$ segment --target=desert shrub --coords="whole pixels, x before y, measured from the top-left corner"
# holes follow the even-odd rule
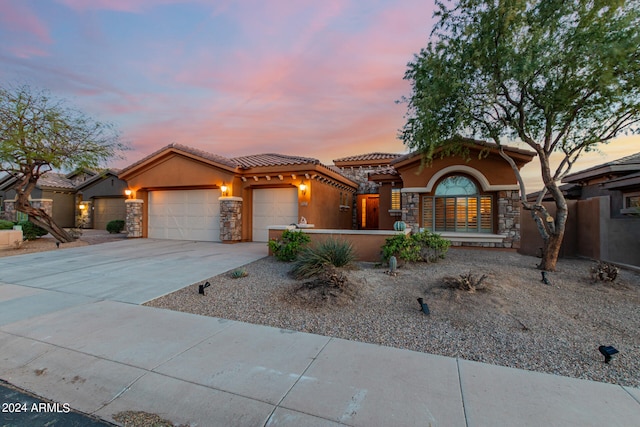
[[[446,277],[443,279],[444,285],[450,288],[467,292],[472,293],[486,289],[482,284],[488,276],[485,275],[475,276],[470,272],[461,276],[457,277]]]
[[[36,225],[29,220],[19,221],[18,225],[22,226],[23,236],[23,240],[35,240],[40,237],[46,235],[48,231]]]
[[[428,231],[422,231],[411,236],[413,240],[419,244],[422,250],[420,250],[422,259],[427,262],[434,262],[444,258],[451,244],[449,240],[443,238],[439,235]]]
[[[241,278],[248,276],[248,273],[244,267],[242,267],[231,271],[230,276],[232,279],[236,279]]]
[[[306,234],[300,231],[285,230],[279,240],[273,239],[268,242],[269,249],[271,250],[278,260],[288,262],[296,259],[301,249],[310,242],[310,237]]]
[[[382,249],[383,260],[387,263],[391,256],[395,256],[399,260],[414,262],[421,260],[420,246],[416,241],[406,234],[398,234],[386,239]]]
[[[342,267],[350,265],[355,259],[352,245],[348,242],[334,239],[328,239],[314,247],[307,247],[302,250],[292,270],[292,274],[297,278],[308,278],[317,275],[330,265],[334,267]]]
[[[595,266],[591,267],[590,271],[593,281],[611,282],[615,281],[618,275],[619,271],[618,267],[612,264],[601,261]]]
[[[10,230],[13,228],[14,224],[12,221],[0,220],[0,230]]]
[[[106,230],[111,234],[115,234],[119,233],[123,231],[125,227],[125,221],[123,220],[113,220],[109,222],[108,222],[106,226]]]

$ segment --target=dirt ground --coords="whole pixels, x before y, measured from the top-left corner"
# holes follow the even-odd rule
[[[42,237],[32,241],[24,241],[7,248],[0,248],[0,257],[12,256],[39,252],[83,246],[121,240],[126,238],[126,233],[111,234],[104,230],[85,229],[79,240],[69,243],[61,243],[59,249],[56,245],[56,240],[52,236],[48,234]]]

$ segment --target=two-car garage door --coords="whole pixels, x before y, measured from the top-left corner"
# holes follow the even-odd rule
[[[149,191],[148,237],[152,238],[177,240],[220,241],[220,206],[219,201],[220,191],[215,189],[197,190]],[[286,188],[254,189],[253,194],[253,208],[252,223],[253,241],[264,242],[268,241],[268,227],[272,225],[286,225],[297,222],[298,208],[298,199],[297,188]]]
[[[179,240],[212,241],[220,241],[220,206],[219,201],[220,191],[216,189],[205,189],[201,190],[151,191],[149,197],[148,236],[152,238]]]

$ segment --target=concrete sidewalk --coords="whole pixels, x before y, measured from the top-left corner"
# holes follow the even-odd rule
[[[19,284],[4,281],[0,286],[0,378],[25,390],[113,422],[113,415],[128,410],[151,412],[176,423],[206,426],[470,426],[557,425],[568,426],[603,425],[634,426],[640,418],[640,389],[549,375],[320,336],[130,304],[143,298],[142,294],[125,303],[116,294],[112,300],[98,297],[85,288],[76,295],[73,287],[44,288],[38,277],[19,277],[16,272],[7,273],[1,265],[0,277],[15,275]],[[65,273],[70,280],[86,272],[82,268]],[[59,276],[56,282],[61,286],[65,278]],[[60,269],[63,261],[50,265]]]

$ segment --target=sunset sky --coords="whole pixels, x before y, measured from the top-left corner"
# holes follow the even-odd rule
[[[111,167],[123,167],[174,141],[228,157],[269,152],[314,157],[329,165],[335,158],[377,151],[406,152],[397,135],[404,122],[405,105],[394,102],[409,93],[409,85],[403,78],[407,62],[427,43],[432,24],[433,3],[425,0],[319,0],[315,1],[137,0],[0,0],[0,81],[4,84],[26,84],[47,89],[99,120],[115,123],[133,149]],[[600,153],[590,154],[576,165],[575,171],[640,151],[639,137],[626,137],[612,143]],[[529,165],[523,173],[532,185],[527,191],[537,191],[538,163]]]

